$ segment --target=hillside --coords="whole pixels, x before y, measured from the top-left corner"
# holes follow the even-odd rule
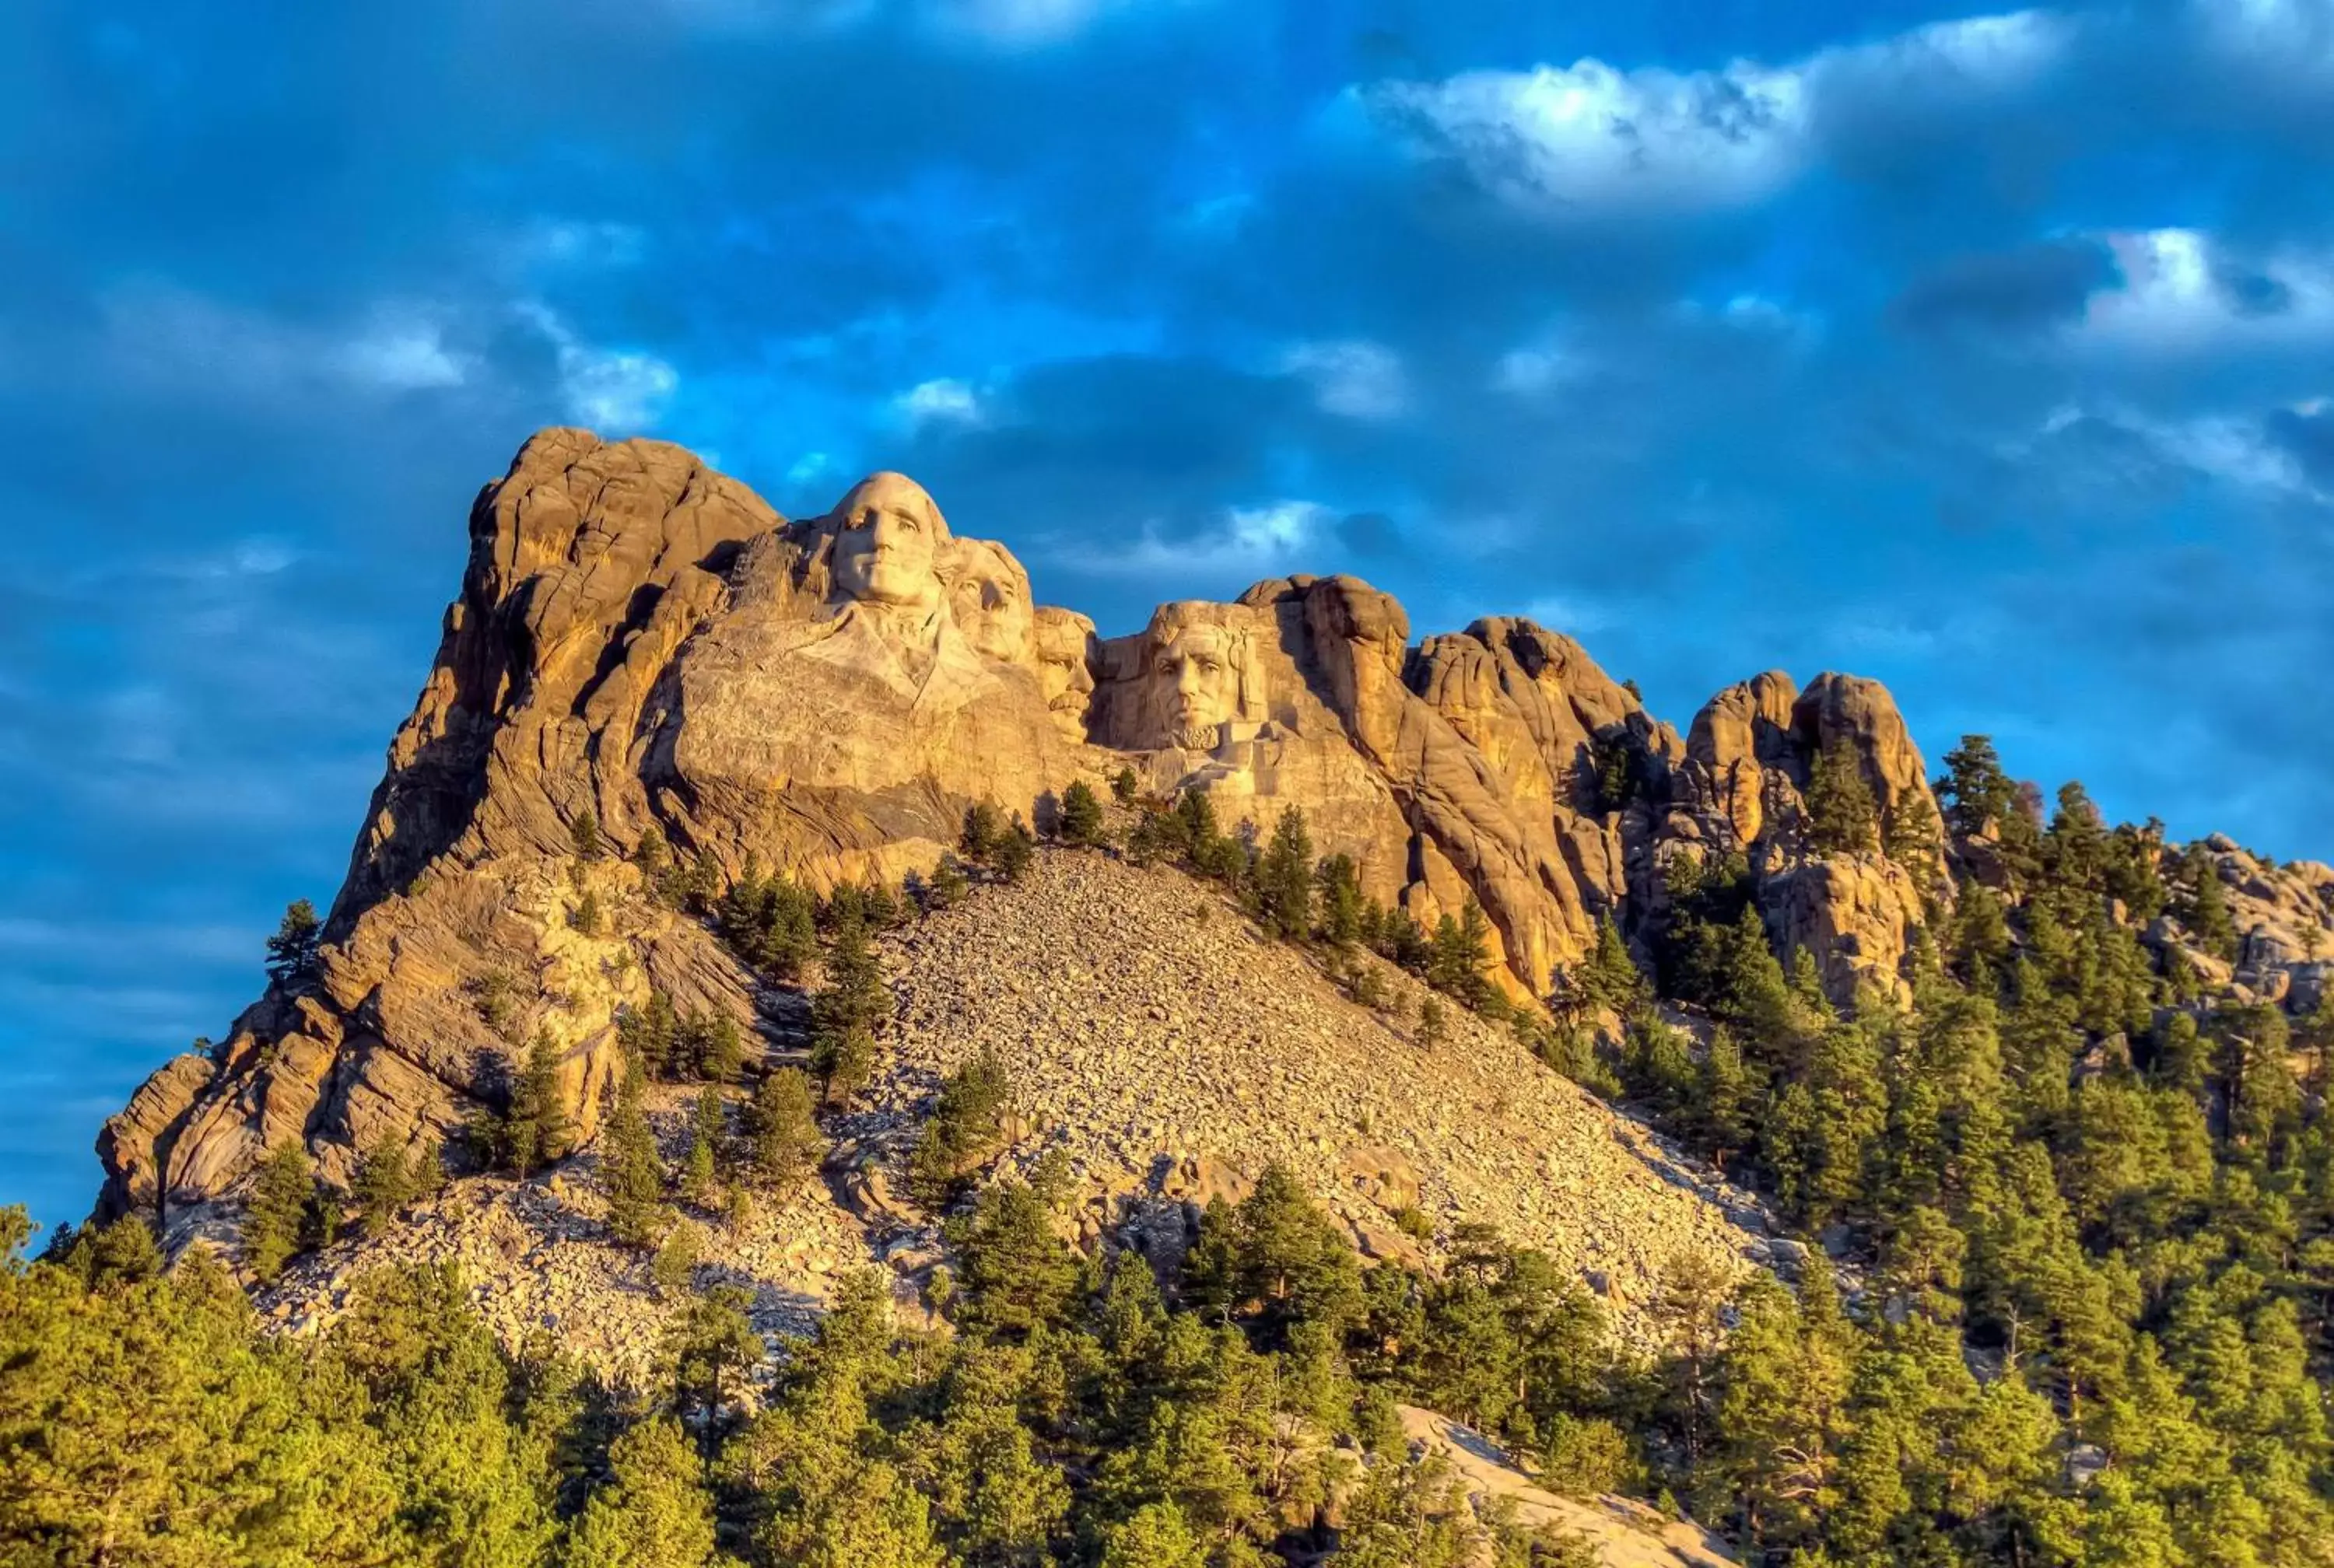
[[[1046,605],[1003,546],[959,535],[913,480],[870,475],[821,517],[792,521],[680,448],[548,430],[479,495],[464,582],[328,914],[288,909],[264,992],[212,1050],[165,1064],[100,1135],[107,1178],[90,1228],[8,1272],[23,1409],[82,1411],[77,1454],[111,1452],[104,1419],[143,1343],[194,1431],[221,1397],[179,1347],[214,1345],[284,1447],[216,1463],[264,1502],[235,1539],[256,1560],[333,1561],[272,1470],[334,1444],[386,1457],[357,1477],[391,1531],[471,1509],[463,1542],[597,1568],[682,1519],[680,1563],[992,1568],[1249,1568],[1334,1558],[1366,1568],[1692,1560],[1691,1510],[1760,1564],[2334,1563],[2334,869],[2105,819],[2074,780],[2046,794],[1974,735],[1930,765],[1885,688],[1847,673],[1760,674],[1713,695],[1681,735],[1561,632],[1501,618],[1414,640],[1401,605],[1354,577],[1272,579],[1230,602],[1171,601],[1125,638]],[[415,1415],[451,1387],[486,1390],[464,1419],[516,1477],[459,1503]],[[0,1509],[66,1496],[0,1454]],[[1593,1526],[1587,1547],[1522,1525]]]
[[[1415,1039],[1423,986],[1381,960],[1385,1005],[1355,1005],[1302,949],[1263,938],[1216,889],[1167,868],[1141,870],[1096,852],[1047,849],[1020,883],[981,885],[965,903],[922,917],[878,943],[898,1004],[873,1081],[829,1126],[837,1143],[819,1180],[734,1229],[712,1208],[696,1211],[709,1235],[696,1283],[747,1285],[761,1331],[803,1332],[842,1275],[879,1257],[892,1262],[902,1303],[913,1304],[941,1247],[935,1216],[902,1195],[907,1162],[941,1078],[989,1045],[1010,1069],[1020,1130],[1004,1168],[1027,1169],[1048,1149],[1066,1153],[1074,1183],[1065,1218],[1085,1243],[1149,1245],[1169,1269],[1209,1196],[1243,1197],[1268,1163],[1289,1169],[1365,1255],[1422,1264],[1440,1250],[1399,1230],[1397,1214],[1414,1209],[1446,1243],[1456,1223],[1482,1222],[1594,1284],[1624,1340],[1650,1343],[1641,1310],[1663,1269],[1688,1252],[1731,1269],[1768,1258],[1768,1225],[1754,1200],[1532,1057],[1511,1034],[1454,1008],[1447,1040],[1427,1047]],[[302,1260],[264,1300],[269,1315],[304,1332],[331,1322],[352,1278],[384,1263],[459,1262],[487,1317],[513,1351],[538,1328],[616,1380],[638,1383],[685,1293],[656,1290],[646,1255],[608,1236],[593,1150],[526,1181],[468,1177],[395,1225]],[[675,1084],[653,1091],[651,1111],[669,1162],[682,1163],[695,1092]],[[800,1056],[781,1044],[769,1063]],[[733,1119],[749,1095],[731,1091]]]

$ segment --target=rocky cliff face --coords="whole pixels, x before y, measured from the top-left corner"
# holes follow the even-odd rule
[[[1850,756],[1886,826],[1935,815],[1924,762],[1884,688],[1828,673],[1802,690],[1771,671],[1717,695],[1681,739],[1566,636],[1506,618],[1415,642],[1401,605],[1353,577],[1297,577],[1259,583],[1231,603],[1168,603],[1138,633],[1099,640],[1085,616],[1034,603],[1027,573],[1001,545],[957,536],[931,496],[901,475],[863,480],[825,517],[791,521],[679,447],[553,428],[533,438],[472,508],[468,567],[416,707],[396,735],[313,973],[274,986],[236,1021],[217,1059],[182,1057],[158,1072],[103,1130],[104,1211],[159,1214],[172,1242],[224,1225],[265,1150],[300,1139],[334,1180],[371,1141],[442,1138],[505,1091],[515,1052],[542,1034],[556,1048],[570,1112],[589,1130],[616,1068],[615,1016],[654,988],[753,1028],[776,1005],[705,928],[649,899],[629,856],[651,832],[721,879],[756,861],[819,889],[931,870],[976,801],[1042,821],[1066,787],[1133,768],[1156,794],[1205,792],[1222,822],[1268,832],[1284,810],[1302,808],[1320,852],[1351,854],[1369,893],[1429,924],[1475,901],[1489,916],[1503,988],[1533,1002],[1611,919],[1635,938],[1658,926],[1671,878],[1683,861],[1742,854],[1772,935],[1809,950],[1836,995],[1896,984],[1937,848],[1823,851],[1810,835],[1808,797],[1819,756]],[[2322,983],[2300,917],[2265,920],[2243,963],[2262,991]],[[2230,861],[2223,880],[2275,915],[2334,896]],[[613,852],[586,864],[572,850],[585,818]]]

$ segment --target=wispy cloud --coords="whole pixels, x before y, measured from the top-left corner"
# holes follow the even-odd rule
[[[680,381],[675,368],[660,356],[641,350],[605,348],[584,341],[562,316],[543,303],[531,302],[519,306],[519,313],[549,341],[555,351],[562,399],[569,414],[604,436],[624,437],[654,428]]]
[[[320,390],[386,395],[458,387],[467,380],[477,361],[448,345],[445,323],[426,307],[407,303],[379,304],[356,322],[335,325],[301,323],[167,284],[149,282],[118,288],[102,299],[103,351],[117,372],[163,390],[199,387],[252,396],[283,397]]]
[[[1400,356],[1382,344],[1358,340],[1297,343],[1287,351],[1279,361],[1283,371],[1299,376],[1312,385],[1320,407],[1327,412],[1351,418],[1374,421],[1389,419],[1403,414],[1408,407],[1408,390]]]
[[[2157,354],[2179,354],[2243,348],[2334,345],[2334,250],[2288,249],[2251,255],[2195,228],[2169,228],[2104,234],[2121,276],[2118,284],[2092,292],[2080,320],[2068,329],[2071,337],[2081,344]]]
[[[942,378],[924,380],[892,399],[893,410],[912,428],[931,424],[977,425],[984,421],[983,399],[969,384],[954,379]]]
[[[1799,178],[1821,156],[1826,117],[1849,106],[1941,107],[2026,88],[2060,61],[2069,38],[2067,24],[2049,12],[2024,11],[1927,25],[1876,43],[1835,47],[1780,66],[1743,60],[1701,71],[1617,67],[1592,57],[1567,66],[1464,72],[1438,81],[1386,81],[1354,90],[1354,99],[1418,157],[1452,160],[1503,200],[1545,216],[1607,211],[1648,213],[1726,207],[1761,201]]]
[[[1155,523],[1140,524],[1127,543],[1105,545],[1090,539],[1050,542],[1042,553],[1047,563],[1094,576],[1137,578],[1168,583],[1219,583],[1242,573],[1259,579],[1299,566],[1321,570],[1320,553],[1331,537],[1337,515],[1329,507],[1311,500],[1288,499],[1256,505],[1228,507],[1194,534],[1169,534]]]

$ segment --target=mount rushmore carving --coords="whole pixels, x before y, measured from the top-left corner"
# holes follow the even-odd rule
[[[1818,858],[1802,842],[1800,795],[1818,746],[1849,742],[1886,812],[1927,791],[1923,765],[1884,690],[1828,674],[1803,694],[1777,674],[1720,694],[1683,740],[1564,635],[1498,618],[1413,644],[1400,604],[1352,576],[1260,582],[1233,602],[1165,603],[1138,632],[1104,640],[1084,615],[1035,603],[1028,573],[1004,545],[956,534],[931,495],[902,474],[870,475],[821,517],[788,522],[743,486],[672,446],[554,428],[533,437],[472,509],[469,564],[417,705],[393,740],[313,977],[272,986],[212,1057],[184,1056],[156,1073],[101,1136],[106,1211],[158,1210],[176,1238],[208,1223],[270,1147],[303,1138],[330,1178],[344,1178],[361,1145],[446,1134],[485,1096],[511,1031],[489,1031],[472,998],[490,976],[517,976],[526,1038],[546,1030],[561,1050],[564,1095],[588,1130],[616,1071],[615,1014],[659,987],[682,1005],[755,1018],[753,984],[700,923],[640,899],[630,855],[650,835],[734,877],[751,861],[822,889],[931,871],[977,801],[1034,819],[1068,785],[1132,770],[1151,794],[1206,792],[1220,822],[1268,833],[1284,810],[1302,808],[1319,851],[1351,855],[1367,893],[1432,925],[1472,899],[1488,915],[1501,986],[1528,1004],[1589,948],[1601,919],[1634,931],[1659,913],[1667,863],[1757,844],[1770,926],[1814,949],[1835,986],[1894,978],[1919,901],[1912,876],[1879,855]],[[578,929],[572,910],[587,888],[627,911],[620,936]],[[577,871],[572,837],[587,813],[614,854]],[[1635,786],[1615,801],[1599,781],[1617,761]]]

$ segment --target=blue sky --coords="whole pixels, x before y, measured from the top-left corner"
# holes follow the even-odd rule
[[[77,1217],[95,1188],[90,1140],[144,1073],[256,993],[261,939],[288,899],[332,895],[391,732],[417,691],[462,565],[468,503],[533,428],[565,421],[690,443],[793,513],[822,510],[859,471],[897,466],[926,480],[960,530],[1008,542],[1047,598],[1128,630],[1152,604],[1292,570],[1355,572],[1402,595],[1420,632],[1519,611],[1575,633],[1680,726],[1717,687],[1766,668],[1850,669],[1889,682],[1931,759],[1972,729],[2047,787],[2079,775],[2111,813],[2229,832],[2278,856],[2334,859],[2334,0],[2245,0],[2005,12],[1922,4],[1358,0],[515,0],[391,6],[29,4],[0,14],[0,1199]]]

